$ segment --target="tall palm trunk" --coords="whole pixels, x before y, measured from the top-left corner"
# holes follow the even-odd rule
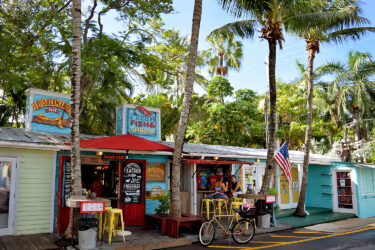
[[[305,207],[305,201],[307,186],[307,182],[309,162],[309,157],[311,140],[312,122],[312,115],[313,93],[313,64],[315,56],[315,52],[318,51],[313,45],[313,48],[307,50],[309,54],[308,57],[308,86],[307,109],[307,124],[305,138],[304,160],[303,165],[303,172],[301,188],[298,204],[294,214],[296,216],[302,217],[306,216]],[[309,42],[307,46],[309,49]],[[319,42],[318,44],[314,46],[319,46]]]
[[[175,148],[173,154],[172,176],[171,185],[170,210],[170,217],[181,217],[180,202],[180,179],[181,157],[189,116],[191,106],[194,83],[195,68],[196,64],[198,44],[202,6],[202,0],[195,0],[193,18],[191,41],[189,52],[189,55],[187,71],[187,77],[185,83],[183,104],[182,107],[176,139],[175,144]]]
[[[72,180],[72,195],[82,195],[81,174],[80,147],[79,115],[80,113],[80,90],[81,68],[81,0],[73,0],[73,8],[72,12],[73,16],[73,26],[72,49],[72,68],[71,91],[71,162],[72,172],[71,176]],[[73,215],[74,211],[71,208],[70,215],[70,219],[68,227],[64,235],[70,236],[72,231],[73,219]]]
[[[276,63],[276,39],[268,39],[269,49],[269,58],[268,73],[269,85],[270,107],[269,127],[268,138],[268,144],[266,166],[265,173],[260,193],[268,193],[270,185],[273,169],[273,160],[275,145],[276,120],[276,94],[277,96],[276,89],[275,73]]]

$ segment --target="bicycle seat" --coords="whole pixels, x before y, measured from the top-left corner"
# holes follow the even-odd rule
[[[241,210],[237,208],[233,208],[233,212],[234,211],[238,213],[242,212],[241,211]]]

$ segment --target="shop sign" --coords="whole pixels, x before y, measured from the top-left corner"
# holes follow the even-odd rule
[[[108,165],[111,163],[108,161],[102,160],[101,158],[95,157],[96,158],[92,157],[82,157],[81,160],[81,165]]]
[[[145,107],[138,105],[134,105],[124,104],[116,108],[116,134],[126,134],[128,133],[134,135],[139,136],[146,139],[156,141],[160,141],[160,109],[156,108]]]
[[[160,186],[153,186],[150,191],[150,195],[155,197],[158,196],[162,195],[163,193],[163,188]]]
[[[142,203],[142,199],[143,175],[143,168],[142,163],[128,163],[123,169],[123,176],[122,181],[123,185],[122,194],[122,203],[129,204],[137,204]]]
[[[64,199],[63,200],[63,207],[65,207],[66,200],[71,197],[72,193],[72,181],[71,172],[72,174],[71,167],[71,162],[70,160],[66,160],[65,163],[64,177],[63,190],[64,193],[63,194]]]
[[[165,172],[166,164],[164,163],[151,162],[147,162],[146,177],[146,182],[164,182],[165,180]]]
[[[27,91],[28,97],[27,96],[26,118],[26,128],[28,129],[42,131],[53,132],[66,133],[70,133],[70,121],[71,113],[70,96],[63,94],[40,90],[35,89],[31,89]]]
[[[125,156],[121,155],[102,155],[102,159],[104,160],[119,161],[123,161],[125,160]]]
[[[80,213],[101,213],[105,212],[105,201],[82,201],[81,204],[80,209]]]
[[[276,203],[276,195],[265,195],[265,202],[268,203]]]

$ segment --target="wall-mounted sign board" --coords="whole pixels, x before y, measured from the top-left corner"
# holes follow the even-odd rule
[[[146,182],[164,182],[165,180],[165,173],[166,165],[165,163],[151,162],[147,162],[146,177]]]
[[[101,213],[105,212],[105,201],[83,201],[81,202],[80,213]]]
[[[149,140],[156,141],[161,141],[161,130],[160,109],[156,108],[144,107],[139,105],[123,104],[116,107],[116,134],[127,134],[127,133],[141,137]]]
[[[129,204],[138,204],[142,203],[143,185],[143,164],[141,163],[127,163],[126,166],[124,165],[122,173],[123,173],[122,181],[123,185],[122,194],[122,203]]]
[[[64,133],[70,133],[71,102],[70,95],[42,90],[36,89],[27,89],[27,95],[26,108],[25,125],[26,129],[31,130],[51,132]]]
[[[265,195],[265,202],[268,203],[276,203],[276,195]]]

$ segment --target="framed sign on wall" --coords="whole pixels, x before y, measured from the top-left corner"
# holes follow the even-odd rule
[[[147,162],[146,177],[146,182],[164,182],[165,180],[165,171],[166,165],[165,163],[151,162]]]

